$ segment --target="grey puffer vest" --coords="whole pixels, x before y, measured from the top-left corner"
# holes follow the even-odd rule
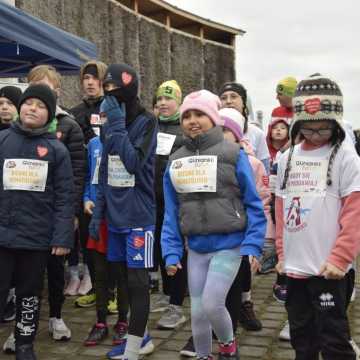
[[[242,231],[246,228],[247,220],[236,175],[236,163],[239,156],[240,146],[225,140],[224,139],[221,127],[215,127],[204,134],[199,136],[194,139],[186,138],[184,146],[169,157],[171,161],[190,156],[201,155],[217,155],[217,192],[177,193],[179,204],[179,216],[181,232],[185,236],[230,233]]]

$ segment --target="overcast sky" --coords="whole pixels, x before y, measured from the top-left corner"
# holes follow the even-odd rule
[[[237,80],[246,86],[251,96],[254,110],[263,110],[265,119],[269,119],[271,111],[277,104],[275,97],[275,88],[278,80],[286,76],[294,76],[300,80],[315,72],[319,72],[332,78],[340,85],[344,95],[345,119],[352,123],[354,127],[360,128],[360,0],[343,0],[339,3],[327,0],[302,0],[298,1],[274,0],[270,1],[262,0],[168,0],[171,4],[206,18],[245,30],[247,32],[243,37],[239,36],[236,45],[236,60]]]

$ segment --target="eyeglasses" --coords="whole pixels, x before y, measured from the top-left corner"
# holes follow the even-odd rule
[[[312,136],[316,133],[319,137],[331,136],[333,131],[333,129],[332,127],[330,128],[319,129],[317,130],[305,128],[301,128],[300,131],[304,136]]]

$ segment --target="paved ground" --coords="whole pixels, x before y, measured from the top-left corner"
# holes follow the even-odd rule
[[[256,276],[253,297],[257,312],[262,320],[263,328],[262,332],[248,332],[240,330],[238,334],[238,339],[240,346],[241,360],[284,360],[293,359],[294,355],[289,343],[278,340],[277,336],[284,322],[286,316],[284,308],[272,298],[271,286],[274,279],[274,274],[264,276]],[[83,347],[82,343],[94,321],[94,309],[78,309],[73,306],[73,299],[67,299],[64,314],[65,321],[71,328],[73,333],[72,341],[60,343],[50,340],[47,329],[47,304],[43,305],[40,328],[37,340],[37,349],[39,356],[39,360],[68,360],[72,359],[81,360],[105,359],[105,354],[111,347],[111,337],[101,346],[90,348]],[[160,314],[151,314],[150,321],[150,329],[156,348],[154,353],[145,360],[166,360],[179,359],[178,351],[182,348],[191,333],[190,321],[188,321],[180,328],[175,331],[161,331],[154,328]],[[358,278],[357,287],[359,296],[351,306],[349,312],[354,340],[359,344],[360,340],[360,282]],[[0,326],[0,339],[1,345],[9,333],[10,325]],[[12,359],[15,357],[0,353],[0,360]],[[189,298],[185,304],[187,314],[189,314]],[[116,315],[109,318],[112,324],[116,319]]]

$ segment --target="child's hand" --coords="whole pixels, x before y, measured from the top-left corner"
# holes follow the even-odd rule
[[[333,265],[327,262],[321,267],[319,275],[324,277],[325,279],[334,280],[340,280],[345,277],[345,272]]]
[[[94,202],[90,200],[84,203],[84,212],[89,215],[92,215],[93,214],[93,210],[95,206]]]
[[[182,269],[182,267],[180,263],[179,263],[175,265],[170,265],[166,267],[166,271],[168,276],[173,276],[177,273],[178,269]]]
[[[282,261],[278,261],[278,262],[275,268],[276,268],[276,271],[280,274],[284,274],[284,262]]]
[[[251,255],[249,257],[250,267],[251,265],[251,271],[252,273],[256,273],[260,268],[260,263],[256,257]]]
[[[56,246],[53,246],[52,249],[51,254],[54,255],[58,256],[62,256],[66,255],[70,253],[70,249]]]

